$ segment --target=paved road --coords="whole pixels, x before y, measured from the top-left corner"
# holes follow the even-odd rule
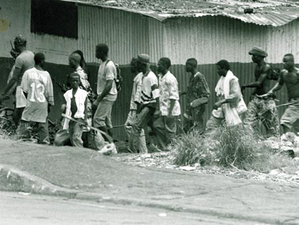
[[[99,199],[120,204],[129,203],[157,209],[173,209],[187,213],[196,212],[202,215],[178,214],[169,213],[167,217],[156,216],[163,210],[154,211],[148,209],[128,211],[131,207],[121,207],[116,210],[121,216],[117,217],[106,208],[102,209],[92,204],[87,210],[75,204],[80,209],[68,211],[63,208],[64,204],[69,204],[66,209],[71,208],[73,203],[63,202],[59,211],[49,216],[43,216],[52,219],[61,212],[65,212],[59,218],[77,218],[78,224],[82,224],[81,218],[85,218],[80,212],[93,220],[105,220],[104,224],[135,224],[131,221],[127,222],[122,218],[136,219],[136,223],[151,224],[193,224],[198,224],[200,220],[208,219],[213,222],[202,222],[202,224],[220,224],[229,221],[225,224],[235,224],[230,218],[237,218],[241,220],[256,221],[256,224],[263,223],[298,225],[299,221],[299,190],[297,185],[240,179],[234,179],[217,175],[208,175],[172,170],[134,167],[121,163],[90,150],[77,148],[44,146],[5,139],[0,141],[0,190],[21,190],[29,192],[33,191],[43,194],[59,193],[64,196],[70,196],[68,192],[58,190],[54,185],[80,192],[74,196],[77,200],[86,199],[93,201]],[[50,210],[45,210],[48,214],[58,207],[49,205]],[[217,219],[216,215],[227,219]],[[27,203],[28,209],[33,204]],[[182,221],[184,219],[191,222],[186,223]],[[37,212],[36,217],[43,213]],[[2,215],[0,210],[0,223]],[[45,224],[46,220],[41,223],[36,224]],[[124,215],[130,214],[129,218]],[[238,224],[247,224],[243,222]]]
[[[248,225],[259,224],[242,221],[238,221],[229,219],[225,219],[196,214],[171,212],[166,210],[123,205],[116,205],[105,203],[96,203],[52,197],[45,196],[29,195],[22,193],[0,192],[0,225],[50,225],[54,224],[61,225],[92,225],[97,224],[114,225],[132,225],[136,224],[143,225],[193,225],[205,224],[210,225],[214,225],[218,224],[223,225]]]

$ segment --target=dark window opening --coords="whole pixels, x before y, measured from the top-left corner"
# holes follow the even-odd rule
[[[47,34],[70,38],[78,38],[78,10],[77,5],[73,3],[56,0],[31,0],[31,32],[39,34]]]

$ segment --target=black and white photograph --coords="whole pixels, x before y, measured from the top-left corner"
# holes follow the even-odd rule
[[[299,0],[0,0],[0,225],[232,225],[299,225]]]

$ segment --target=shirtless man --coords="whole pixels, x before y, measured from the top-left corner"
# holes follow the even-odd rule
[[[269,96],[273,95],[273,93],[279,90],[283,87],[284,84],[286,84],[287,91],[289,100],[289,104],[290,104],[284,113],[281,119],[281,125],[283,129],[283,133],[285,133],[289,132],[292,128],[293,124],[299,119],[299,68],[295,68],[294,57],[292,54],[286,54],[283,58],[284,69],[281,72],[280,77],[278,83],[265,95]]]
[[[278,116],[275,102],[273,99],[273,95],[264,95],[270,91],[270,79],[272,71],[271,66],[264,61],[264,58],[268,56],[268,55],[265,51],[258,47],[254,47],[249,53],[252,57],[252,62],[256,63],[255,74],[255,82],[242,86],[242,91],[246,88],[255,88],[252,94],[252,98],[248,105],[248,110],[244,120],[244,124],[251,127],[256,133],[258,130],[259,119],[265,127],[267,132],[267,136],[279,136],[279,129]]]

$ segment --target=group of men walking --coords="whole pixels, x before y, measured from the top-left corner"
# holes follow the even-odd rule
[[[299,118],[299,72],[294,63],[294,55],[286,54],[283,59],[284,68],[279,74],[277,84],[271,89],[270,82],[274,77],[274,70],[264,61],[268,54],[260,48],[255,47],[248,52],[252,56],[252,60],[256,65],[254,82],[240,86],[238,78],[232,73],[228,60],[222,60],[216,63],[219,80],[215,88],[215,93],[217,97],[210,119],[204,125],[204,113],[211,93],[204,75],[197,70],[198,66],[195,58],[187,59],[185,66],[186,72],[190,74],[189,84],[185,92],[179,92],[178,82],[175,76],[170,72],[171,60],[164,56],[157,62],[157,76],[150,68],[150,56],[146,54],[140,54],[131,60],[131,72],[135,75],[131,94],[130,109],[125,126],[128,136],[128,146],[131,152],[148,153],[146,134],[149,126],[154,138],[154,144],[163,151],[171,142],[177,133],[177,120],[181,114],[180,97],[186,93],[187,105],[184,116],[184,130],[187,132],[193,129],[198,130],[199,135],[210,132],[220,126],[236,126],[241,124],[259,134],[259,120],[265,126],[268,136],[280,136],[279,123],[274,93],[286,83],[289,100],[289,105],[281,120],[284,133],[290,131],[293,125]],[[112,136],[112,129],[111,114],[113,105],[117,98],[118,92],[116,79],[118,71],[115,63],[108,58],[109,49],[106,44],[98,44],[96,48],[96,56],[101,62],[98,70],[96,92],[92,90],[88,77],[88,69],[82,52],[78,50],[69,55],[69,64],[73,71],[68,77],[67,82],[63,87],[64,95],[64,104],[60,107],[64,117],[61,129],[56,133],[54,144],[60,146],[70,142],[73,146],[82,147],[91,147],[95,145],[95,137],[94,130],[99,130],[98,135],[105,134],[103,138]],[[15,63],[7,84],[0,98],[0,103],[15,91],[16,101],[14,115],[14,120],[18,127],[18,134],[22,139],[30,138],[31,122],[38,123],[38,142],[44,144],[49,144],[47,121],[48,114],[54,103],[54,97],[52,81],[50,74],[44,70],[45,56],[41,53],[34,54],[26,49],[26,39],[20,35],[15,38],[12,54],[15,58]],[[242,90],[252,88],[251,99],[247,107],[243,99]]]

